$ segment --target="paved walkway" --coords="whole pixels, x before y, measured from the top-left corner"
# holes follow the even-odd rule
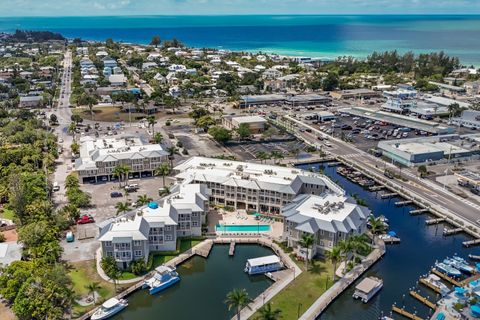
[[[305,313],[301,316],[299,320],[314,320],[326,309],[331,302],[363,274],[367,270],[385,254],[385,246],[383,242],[378,241],[377,246],[362,262],[362,263],[354,267],[351,271],[346,274],[315,301]]]

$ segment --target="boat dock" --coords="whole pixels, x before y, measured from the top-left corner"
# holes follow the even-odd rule
[[[230,242],[229,252],[229,256],[233,256],[235,251],[235,241],[231,241],[233,242]]]
[[[381,195],[381,199],[388,199],[394,197],[398,195],[397,193],[385,193]]]
[[[423,320],[423,319],[403,309],[399,308],[395,306],[393,306],[392,309],[392,311],[401,315],[409,319],[416,320]]]
[[[425,221],[426,225],[431,225],[438,224],[446,221],[445,220],[444,218],[435,218],[433,219],[429,219]]]
[[[386,239],[381,239],[383,240],[385,244],[399,244],[401,243],[401,239],[397,237],[391,237]]]
[[[397,206],[403,206],[414,203],[410,200],[403,200],[405,201],[401,201],[395,202],[396,207]]]
[[[462,228],[458,227],[459,228],[454,228],[450,229],[444,228],[443,231],[443,235],[446,236],[452,235],[462,232],[463,230]]]
[[[427,281],[426,279],[422,278],[418,280],[420,281],[419,282],[430,289],[437,293],[441,293],[441,289],[433,284]]]
[[[480,239],[473,239],[475,240],[471,240],[462,242],[463,246],[468,247],[472,246],[476,246],[476,245],[480,244]],[[480,256],[479,259],[480,261]]]
[[[430,308],[430,309],[435,310],[436,308],[436,304],[432,302],[428,299],[422,296],[418,293],[412,290],[411,292],[410,290],[410,295],[415,298],[423,304]]]
[[[382,190],[385,188],[383,185],[376,185],[378,186],[373,186],[369,188],[369,192],[370,191],[374,192]]]
[[[195,249],[193,253],[202,257],[207,258],[214,244],[214,242],[212,241],[205,241],[202,245]]]
[[[476,261],[480,260],[480,256],[479,255],[475,255],[469,254],[468,257],[473,260],[478,260]]]
[[[429,210],[424,208],[422,209],[411,210],[409,213],[411,215],[418,215],[429,212]]]
[[[459,287],[462,286],[461,283],[452,278],[445,274],[435,269],[433,269],[432,272],[444,280],[454,285]]]

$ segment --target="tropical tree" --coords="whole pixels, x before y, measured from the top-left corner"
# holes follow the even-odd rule
[[[247,138],[251,135],[251,130],[249,124],[245,123],[241,123],[236,130],[237,135],[238,133],[239,139],[239,140],[243,140]]]
[[[119,179],[119,187],[121,187],[121,182],[124,181],[128,181],[128,175],[130,171],[131,170],[129,166],[125,165],[117,165],[112,172],[114,176],[115,177]]]
[[[374,243],[376,235],[385,231],[386,229],[385,225],[381,220],[381,219],[376,217],[372,215],[370,215],[368,219],[369,227],[370,225],[370,230],[373,236],[372,242],[373,241]]]
[[[166,184],[165,181],[165,176],[169,174],[170,172],[170,166],[166,163],[161,163],[160,166],[155,169],[154,174],[157,175],[161,175],[163,179],[163,186],[167,185]]]
[[[260,160],[262,162],[260,163],[265,163],[269,158],[270,160],[270,155],[267,153],[263,151],[261,151],[257,153],[256,158]]]
[[[150,44],[155,46],[155,48],[157,48],[161,41],[160,36],[158,35],[156,35],[152,37]]]
[[[170,194],[170,192],[171,192],[169,187],[168,186],[164,186],[160,191],[159,189],[159,196],[162,196],[160,197]]]
[[[314,236],[311,234],[303,234],[302,237],[299,242],[300,246],[306,249],[306,257],[305,261],[306,265],[306,269],[308,270],[308,263],[310,258],[309,255],[309,251],[314,242]]]
[[[218,126],[214,126],[209,128],[208,133],[210,135],[214,138],[213,139],[222,144],[224,144],[230,140],[231,138],[231,133],[228,129]]]
[[[352,251],[352,244],[350,240],[348,239],[344,239],[338,242],[338,246],[341,252],[342,258],[341,260],[345,263],[344,270],[346,267],[346,265],[348,258]]]
[[[138,196],[137,200],[137,204],[140,206],[145,205],[149,203],[154,200],[152,198],[145,194],[143,195]]]
[[[368,244],[368,239],[366,235],[364,234],[360,234],[362,235],[354,235],[349,238],[349,242],[350,241],[352,245],[352,249],[355,260],[356,260],[361,252],[363,252],[368,249],[369,245]]]
[[[85,287],[92,296],[95,305],[96,301],[96,294],[95,294],[97,290],[101,288],[98,282],[93,282],[86,285],[85,286]]]
[[[260,320],[277,320],[281,318],[281,310],[277,308],[278,309],[273,309],[271,303],[268,303],[264,305],[258,310],[259,316],[255,319]]]
[[[117,292],[117,280],[121,277],[122,273],[113,257],[103,257],[100,264],[103,270],[108,277],[113,280],[115,288],[115,292]]]
[[[121,202],[117,202],[119,203],[116,203],[115,207],[117,210],[116,212],[117,216],[121,214],[121,213],[125,213],[131,210],[129,203],[125,202],[126,203]]]
[[[236,313],[237,317],[237,320],[240,320],[240,313],[243,308],[247,307],[250,309],[249,305],[253,300],[249,297],[248,292],[244,289],[234,289],[228,293],[226,297],[225,303],[227,304],[228,308],[228,310],[234,309]]]
[[[157,144],[161,144],[161,143],[163,140],[163,135],[161,133],[157,132],[156,134],[155,132],[154,139],[155,143]]]
[[[341,261],[342,256],[342,252],[340,247],[336,246],[334,246],[331,250],[326,252],[326,257],[332,262],[333,266],[333,278],[335,281],[335,276],[338,262]]]
[[[149,129],[151,126],[152,130],[152,136],[155,136],[155,128],[156,120],[155,116],[149,116],[146,118]]]
[[[273,150],[270,155],[271,157],[271,158],[275,159],[275,163],[278,163],[277,159],[278,160],[285,158],[284,157],[283,153],[277,150]]]
[[[71,122],[68,128],[68,133],[70,133],[73,137],[74,141],[75,139],[75,137],[77,126],[75,122]]]
[[[173,166],[174,155],[177,153],[178,153],[178,148],[174,146],[171,146],[166,149],[166,150],[169,154],[169,160],[171,169]]]
[[[457,103],[452,103],[447,106],[449,114],[449,120],[454,116],[458,114],[460,109],[460,105]]]

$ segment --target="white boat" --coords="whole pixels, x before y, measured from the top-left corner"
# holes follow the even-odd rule
[[[450,265],[443,263],[437,263],[439,262],[435,263],[435,268],[440,271],[447,274],[448,275],[454,277],[459,277],[461,276],[461,272],[455,268],[450,266]]]
[[[475,272],[475,269],[471,266],[468,264],[466,260],[462,258],[457,256],[453,256],[450,260],[452,260],[453,261],[452,266],[453,266],[463,272],[471,274]]]
[[[354,291],[353,298],[356,299],[361,299],[362,303],[367,303],[372,297],[382,289],[383,285],[383,280],[375,277],[367,277],[362,280],[355,288],[355,293]]]
[[[450,292],[451,291],[449,287],[443,283],[439,277],[437,275],[433,274],[429,274],[425,279],[425,281],[439,288],[440,290],[441,295],[444,296]]]
[[[248,259],[245,267],[244,271],[251,275],[277,271],[283,267],[283,263],[281,262],[280,258],[275,255],[269,255],[271,256],[260,257],[258,258]]]
[[[153,277],[149,278],[144,281],[143,288],[149,288],[149,293],[153,295],[161,291],[166,289],[176,283],[180,281],[180,278],[175,268],[164,266],[160,266],[155,269],[156,271]]]
[[[111,298],[103,303],[101,307],[95,311],[91,317],[91,320],[101,320],[106,319],[118,313],[128,306],[128,304],[127,300],[123,299],[119,300],[115,298]]]

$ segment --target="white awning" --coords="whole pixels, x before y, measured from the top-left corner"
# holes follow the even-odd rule
[[[280,263],[280,258],[275,255],[272,255],[268,256],[250,259],[247,260],[248,265],[249,265],[252,267],[258,266],[271,264]]]

